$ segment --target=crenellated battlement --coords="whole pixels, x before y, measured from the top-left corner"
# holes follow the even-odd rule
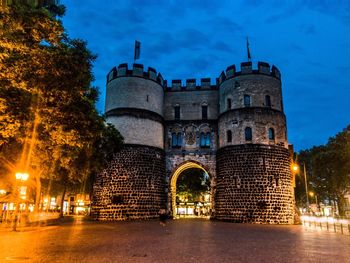
[[[203,90],[215,90],[217,89],[217,85],[211,85],[211,79],[209,78],[201,78],[199,83],[198,84],[196,79],[186,79],[184,86],[181,79],[172,80],[171,85],[166,88],[167,91],[184,91]]]
[[[123,63],[118,66],[118,68],[114,67],[111,70],[107,75],[107,83],[108,83],[114,79],[120,77],[139,77],[152,80],[158,83],[162,86],[166,85],[166,83],[160,73],[157,74],[156,70],[149,66],[147,71],[144,71],[144,67],[142,64],[138,64],[134,63],[132,69],[129,69],[127,63]]]
[[[272,67],[266,62],[257,62],[257,68],[253,68],[253,62],[242,62],[240,65],[240,71],[237,70],[235,65],[232,65],[226,68],[226,70],[221,72],[220,76],[216,80],[214,85],[211,84],[211,78],[201,78],[199,82],[195,79],[186,79],[184,84],[182,80],[176,79],[171,81],[171,85],[168,85],[167,81],[163,79],[162,75],[156,72],[155,68],[149,67],[146,72],[143,65],[134,63],[132,69],[129,69],[127,63],[120,64],[118,67],[113,67],[107,75],[107,83],[118,77],[139,77],[152,80],[160,84],[167,91],[173,92],[174,91],[182,91],[205,90],[217,90],[220,85],[226,80],[232,78],[243,75],[255,74],[259,74],[268,75],[280,79],[281,75],[277,67],[273,65]]]
[[[258,62],[256,70],[255,68],[254,70],[252,62],[242,62],[240,65],[241,71],[237,71],[235,65],[230,65],[232,66],[227,67],[226,71],[222,71],[222,72],[219,77],[217,83],[219,85],[224,81],[231,78],[242,75],[255,74],[259,74],[270,75],[280,80],[281,76],[280,72],[277,67],[273,65],[271,69],[269,64],[265,62]]]

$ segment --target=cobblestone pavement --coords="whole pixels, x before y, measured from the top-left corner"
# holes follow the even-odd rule
[[[350,236],[305,229],[301,226],[263,225],[238,224],[196,219],[169,220],[164,226],[157,221],[137,222],[117,222],[105,223],[85,221],[79,219],[51,226],[24,228],[17,232],[0,231],[0,262],[168,262],[310,262],[350,262]]]

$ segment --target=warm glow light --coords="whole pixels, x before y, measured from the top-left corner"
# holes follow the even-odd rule
[[[310,191],[309,194],[312,198],[314,196],[314,192]]]
[[[7,193],[7,191],[2,189],[0,189],[0,195],[3,195]]]
[[[293,171],[296,172],[299,170],[299,166],[297,164],[293,164],[292,167]]]
[[[28,180],[29,176],[29,174],[27,173],[21,173],[19,172],[15,174],[17,180],[25,181]]]

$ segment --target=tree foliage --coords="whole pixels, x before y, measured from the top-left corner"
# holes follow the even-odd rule
[[[62,6],[56,10],[52,5],[50,12],[44,8],[23,4],[14,4],[0,9],[0,174],[11,173],[18,169],[30,171],[32,176],[58,180],[65,186],[73,182],[80,182],[92,175],[97,173],[101,168],[122,145],[122,138],[118,131],[111,125],[106,125],[103,117],[99,115],[95,107],[95,103],[98,98],[98,89],[89,85],[93,79],[92,66],[96,57],[88,50],[84,41],[77,39],[70,39],[65,32],[61,23],[52,16],[52,12],[62,12]]]
[[[190,202],[200,201],[200,197],[209,192],[210,186],[210,182],[209,178],[205,172],[200,169],[187,169],[181,173],[177,180],[177,185],[176,183],[177,191],[177,196],[180,196],[186,199]]]
[[[326,145],[314,147],[300,152],[298,163],[305,164],[309,190],[318,195],[320,201],[333,201],[338,202],[340,213],[342,214],[342,210],[344,199],[344,195],[350,191],[350,125],[349,127],[335,136],[330,138]],[[297,181],[296,197],[299,204],[304,203],[306,198],[306,194],[304,188],[306,183],[302,181],[304,177],[304,172],[302,168],[299,183]]]

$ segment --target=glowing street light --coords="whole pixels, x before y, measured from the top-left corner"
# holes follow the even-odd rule
[[[292,165],[292,169],[294,173],[297,173],[299,170],[299,166],[295,163]]]
[[[26,173],[17,172],[15,175],[17,180],[23,181],[27,181],[29,177],[29,175],[30,174]]]
[[[6,190],[0,189],[0,195],[4,195],[8,192]]]
[[[25,172],[18,172],[15,174],[16,180],[16,187],[15,187],[18,192],[16,192],[17,199],[17,203],[16,205],[14,222],[13,227],[13,231],[16,231],[16,229],[18,222],[18,216],[20,201],[19,199],[20,195],[23,200],[27,199],[26,198],[26,188],[25,186],[21,186],[18,190],[17,187],[17,181],[19,181],[24,182],[28,180],[29,176],[29,174]]]

